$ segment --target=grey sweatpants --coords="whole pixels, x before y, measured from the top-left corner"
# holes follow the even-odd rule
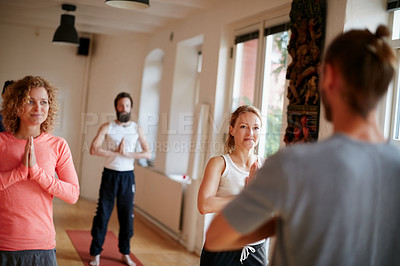
[[[0,251],[0,266],[27,266],[25,265],[34,266],[57,266],[56,253],[56,249],[50,250],[32,250],[10,251]]]

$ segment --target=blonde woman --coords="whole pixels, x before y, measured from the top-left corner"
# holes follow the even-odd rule
[[[231,116],[230,120],[229,133],[225,146],[225,154],[221,156],[217,156],[210,159],[206,167],[204,176],[198,194],[198,208],[201,214],[218,213],[250,182],[258,168],[262,166],[264,158],[255,154],[255,148],[258,143],[261,125],[261,116],[258,110],[254,106],[244,105],[236,109]],[[245,246],[241,249],[232,251],[216,252],[211,252],[203,249],[200,261],[200,265],[264,265],[266,260],[265,241],[263,240]]]

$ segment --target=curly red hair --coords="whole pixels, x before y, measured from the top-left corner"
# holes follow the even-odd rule
[[[48,117],[41,125],[41,132],[51,132],[54,128],[56,124],[56,115],[58,110],[57,93],[57,89],[54,87],[47,81],[43,78],[38,76],[27,76],[17,81],[8,87],[3,96],[2,108],[1,113],[3,117],[3,124],[6,130],[14,134],[17,132],[20,126],[20,120],[19,116],[23,111],[25,105],[29,99],[30,89],[42,87],[47,91],[49,103]]]

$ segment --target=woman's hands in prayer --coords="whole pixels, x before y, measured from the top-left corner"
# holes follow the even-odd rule
[[[23,156],[23,163],[25,166],[30,168],[36,165],[36,158],[34,150],[34,146],[33,137],[31,136],[29,137],[28,137],[26,146],[25,147],[25,152]]]
[[[255,178],[257,170],[258,170],[258,162],[254,162],[251,167],[249,172],[249,176],[246,179],[245,186],[246,186]]]

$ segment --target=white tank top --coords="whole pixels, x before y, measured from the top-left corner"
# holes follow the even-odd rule
[[[111,121],[109,125],[107,133],[105,139],[105,143],[108,150],[116,151],[118,148],[123,138],[125,139],[125,148],[127,152],[136,152],[136,145],[139,137],[138,130],[138,125],[132,121],[128,126],[124,126],[118,125],[115,121]],[[134,159],[125,157],[120,155],[106,157],[106,159],[104,167],[112,170],[119,171],[130,171],[134,169]]]
[[[245,186],[245,179],[249,176],[249,172],[241,169],[237,166],[235,164],[232,160],[229,154],[222,155],[225,162],[225,169],[220,178],[220,182],[216,196],[221,197],[229,197],[227,196],[238,195],[242,191]],[[259,168],[263,165],[265,159],[262,157],[257,155],[257,160]]]
[[[241,169],[233,162],[229,154],[221,155],[225,161],[225,169],[221,175],[220,182],[216,196],[221,197],[225,197],[234,195],[238,195],[245,187],[245,179],[249,176],[249,172]],[[258,166],[260,169],[266,159],[257,155],[257,160]],[[255,245],[263,243],[266,240],[262,240],[255,242],[247,245]],[[242,257],[246,250],[246,245],[242,251]],[[246,255],[244,259],[248,258]]]

